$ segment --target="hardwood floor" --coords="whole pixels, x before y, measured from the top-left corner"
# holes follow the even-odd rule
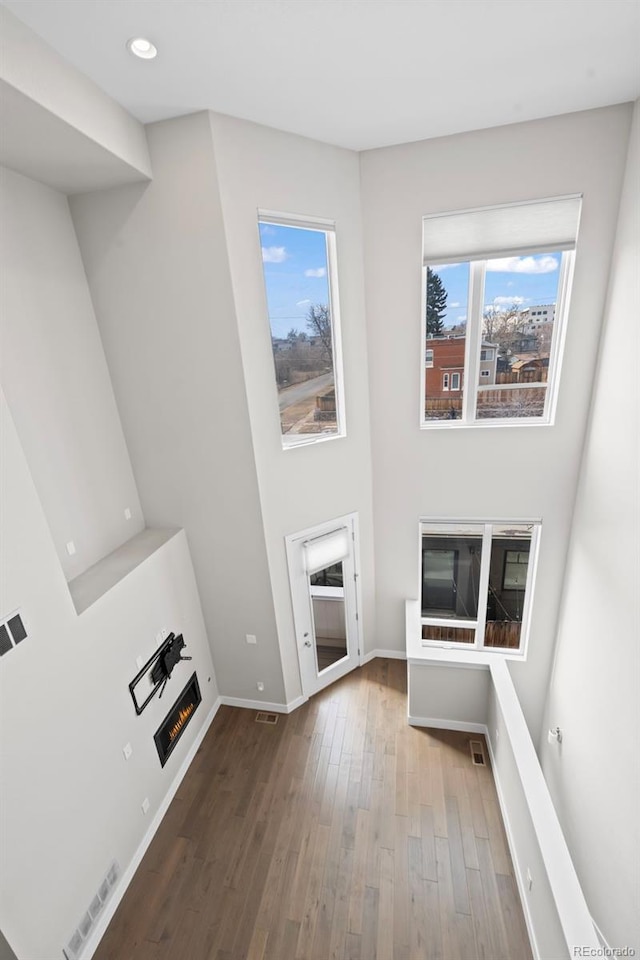
[[[387,960],[528,960],[531,956],[491,771],[471,764],[467,734],[410,728],[406,719],[406,663],[376,659],[343,679],[273,726],[256,723],[254,711],[221,707],[96,953],[96,960]]]

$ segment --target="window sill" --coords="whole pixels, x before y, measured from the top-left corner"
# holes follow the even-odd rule
[[[294,439],[288,440],[289,434],[282,435],[282,449],[286,451],[302,447],[306,447],[333,440],[337,440],[346,438],[346,432],[328,435],[318,434],[319,435],[298,436]]]
[[[498,648],[479,648],[469,645],[460,645],[434,641],[427,643],[421,638],[422,626],[419,602],[415,600],[405,600],[405,641],[407,663],[444,662],[452,665],[486,667],[498,659],[524,662],[527,658],[526,651],[510,651]]]
[[[512,428],[519,427],[533,428],[534,427],[549,427],[554,425],[554,421],[550,419],[542,419],[538,420],[528,419],[518,419],[514,418],[507,420],[490,419],[471,422],[470,423],[459,420],[445,420],[429,422],[424,421],[420,423],[420,430],[427,430],[474,429],[478,428],[482,429],[502,427]]]

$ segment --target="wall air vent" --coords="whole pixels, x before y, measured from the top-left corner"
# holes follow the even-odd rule
[[[469,744],[470,748],[472,763],[478,766],[486,766],[484,750],[484,746],[481,741],[471,740]]]
[[[115,860],[111,865],[105,877],[101,882],[98,891],[94,896],[86,912],[80,921],[63,950],[64,957],[68,960],[78,960],[82,954],[88,939],[120,875],[119,864]]]
[[[255,719],[256,722],[271,724],[276,724],[278,719],[278,714],[274,713],[262,712],[257,712]]]
[[[3,621],[0,625],[0,657],[9,652],[23,640],[27,637],[27,634],[21,614],[16,611]]]

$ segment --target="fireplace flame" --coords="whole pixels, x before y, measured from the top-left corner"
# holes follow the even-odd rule
[[[176,738],[194,710],[194,704],[190,703],[187,707],[179,711],[178,718],[175,724],[169,729],[169,738],[170,742]]]

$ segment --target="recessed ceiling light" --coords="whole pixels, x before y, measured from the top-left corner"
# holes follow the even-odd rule
[[[157,47],[147,39],[140,37],[129,39],[126,46],[132,54],[139,58],[146,59],[154,59],[157,55]]]

